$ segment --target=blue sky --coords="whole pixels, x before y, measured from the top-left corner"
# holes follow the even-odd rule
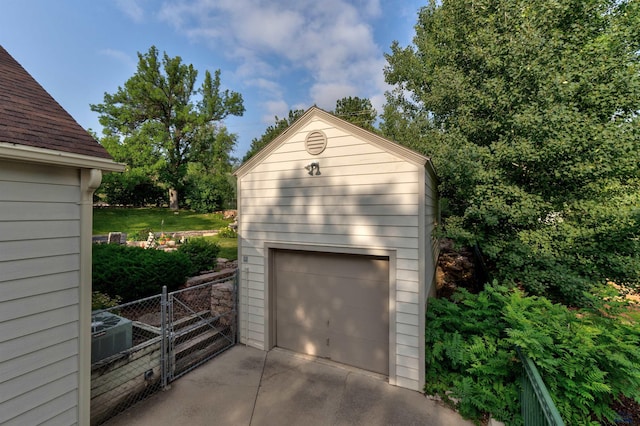
[[[3,0],[0,15],[0,44],[84,127],[101,133],[97,115],[91,111],[89,105],[102,102],[104,92],[112,93],[136,72],[137,52],[147,52],[151,44],[171,56],[181,56],[184,62],[193,64],[202,77],[205,70],[221,69],[222,86],[243,94],[246,111],[244,117],[227,119],[225,123],[231,132],[238,134],[237,157],[243,157],[253,137],[259,137],[274,120],[274,116],[283,117],[293,108],[306,109],[314,104],[329,110],[335,108],[335,101],[345,96],[368,97],[380,113],[387,87],[383,77],[384,57],[394,39],[404,46],[410,43],[419,7],[427,2],[398,0],[102,0]]]

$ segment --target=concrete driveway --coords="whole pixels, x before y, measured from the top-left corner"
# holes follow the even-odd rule
[[[108,422],[107,426],[164,425],[239,425],[308,425],[421,425],[446,426],[473,425],[455,412],[432,400],[426,398],[420,393],[388,385],[382,376],[278,349],[267,352],[238,345],[172,383],[171,389],[159,392]]]

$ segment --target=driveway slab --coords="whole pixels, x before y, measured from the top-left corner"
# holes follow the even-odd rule
[[[238,345],[172,383],[171,388],[160,392],[109,421],[107,426],[166,425],[249,425],[253,426],[284,425],[322,426],[327,425],[414,425],[455,426],[472,425],[457,413],[425,397],[421,393],[389,385],[383,376],[278,349],[269,352]]]

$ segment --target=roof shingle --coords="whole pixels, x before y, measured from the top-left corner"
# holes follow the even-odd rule
[[[55,100],[4,48],[0,45],[0,142],[23,145],[97,157],[111,159],[107,151],[60,106]]]

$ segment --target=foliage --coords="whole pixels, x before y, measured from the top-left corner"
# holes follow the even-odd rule
[[[159,208],[95,208],[93,212],[93,235],[106,234],[113,231],[126,232],[126,233],[143,232],[143,240],[147,239],[148,231],[152,229],[162,232],[175,232],[189,230],[213,230],[226,226],[230,221],[223,218],[221,214],[215,213],[200,214],[192,211],[184,210],[174,212]]]
[[[505,338],[506,323],[501,315],[507,296],[506,291],[487,286],[486,290],[475,296],[461,289],[455,303],[444,299],[429,299],[426,323],[426,364],[425,389],[426,393],[439,395],[446,401],[453,404],[451,398],[456,398],[460,400],[456,407],[465,418],[479,419],[486,413],[490,413],[497,419],[512,425],[520,424],[518,400],[518,387],[519,367],[516,361],[514,349]]]
[[[279,118],[275,115],[275,124],[268,127],[260,138],[254,138],[252,141],[249,149],[241,161],[244,163],[260,151],[260,150],[277,137],[299,118],[304,114],[304,110],[297,109],[295,110],[290,110],[287,117]]]
[[[96,291],[92,291],[92,310],[99,310],[117,306],[122,303],[122,298],[118,296],[112,297],[107,294]]]
[[[221,229],[220,229],[218,233],[218,236],[222,238],[237,238],[238,234],[237,234],[236,230],[235,230],[229,226],[226,227]]]
[[[159,185],[152,177],[141,168],[127,170],[122,173],[109,173],[104,176],[100,187],[96,193],[100,196],[101,200],[111,205],[117,205],[138,207],[142,207],[151,205],[160,206],[168,202],[166,190]]]
[[[370,131],[375,131],[374,125],[377,117],[377,112],[373,107],[371,101],[367,98],[352,97],[350,96],[339,99],[336,103],[336,108],[332,113],[338,117],[358,126]]]
[[[147,228],[138,230],[135,231],[127,234],[127,240],[130,241],[145,241],[149,238],[149,233],[153,233],[153,230],[150,228]]]
[[[204,153],[211,153],[218,138],[215,134],[221,121],[229,115],[241,116],[245,111],[240,93],[221,90],[220,70],[216,70],[213,75],[207,70],[202,84],[196,91],[197,72],[192,65],[184,64],[179,56],[171,58],[165,52],[161,59],[156,47],[152,46],[146,54],[138,53],[139,62],[136,73],[112,94],[105,93],[103,104],[91,105],[92,111],[99,113],[104,135],[103,143],[117,160],[123,155],[131,155],[125,159],[143,166],[159,166],[158,179],[178,194],[182,187],[188,162],[199,161]],[[171,200],[173,210],[178,208],[177,200]],[[194,99],[194,95],[199,95],[199,99]]]
[[[486,412],[509,424],[521,424],[518,401],[520,365],[514,349],[518,345],[524,354],[534,361],[566,424],[598,424],[605,420],[613,422],[617,414],[609,409],[612,402],[622,394],[640,401],[640,328],[620,321],[614,303],[602,304],[599,311],[571,310],[562,305],[554,304],[544,297],[528,297],[518,290],[512,290],[494,283],[476,296],[461,289],[454,301],[432,299],[429,303],[426,332],[426,393],[440,395],[451,403],[451,398],[459,399],[457,407],[464,416],[478,420]]]
[[[498,2],[487,0],[446,0],[421,8],[413,45],[402,49],[396,42],[387,58],[386,80],[397,87],[387,96],[382,129],[386,135],[430,155],[441,178],[440,191],[447,204],[446,233],[464,244],[478,243],[494,268],[496,278],[522,285],[529,291],[571,304],[585,306],[593,302],[588,294],[610,281],[629,287],[640,287],[640,119],[640,2],[605,0],[552,2],[541,0]]]
[[[233,203],[235,196],[235,192],[234,187],[231,182],[234,177],[229,174],[209,174],[203,168],[192,167],[186,177],[183,203],[185,207],[198,213],[207,213],[221,210]]]
[[[215,243],[220,247],[220,251],[217,256],[223,258],[233,261],[238,259],[238,241],[237,237],[231,238],[227,238],[221,237],[219,234],[214,236],[202,237],[207,240]]]
[[[184,243],[177,248],[179,253],[187,255],[193,266],[190,272],[191,274],[195,274],[201,271],[211,270],[215,268],[217,258],[221,248],[216,244],[203,238],[190,238]]]
[[[165,252],[161,250],[146,249],[113,244],[93,245],[93,270],[92,277],[93,289],[113,297],[119,296],[126,302],[158,294],[162,291],[162,287],[166,285],[169,291],[177,290],[185,281],[194,267],[189,256],[181,252]]]

